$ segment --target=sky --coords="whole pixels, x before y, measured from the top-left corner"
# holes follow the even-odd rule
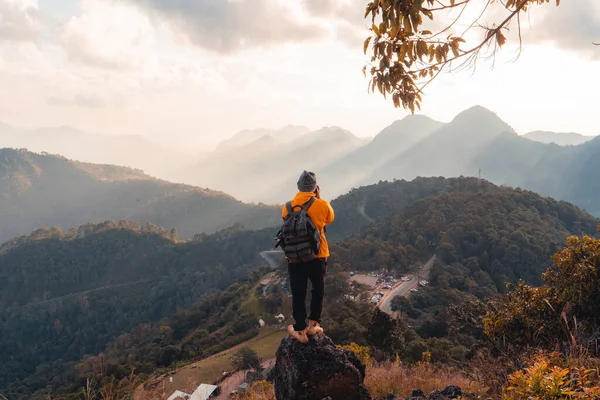
[[[277,128],[290,124],[316,128],[338,125],[360,136],[373,136],[389,124],[410,114],[377,94],[369,94],[361,68],[368,61],[362,50],[362,42],[369,34],[364,16],[365,0],[0,0],[0,121],[21,128],[67,125],[89,132],[111,134],[139,134],[174,148],[193,150],[208,149],[242,129]],[[563,0],[558,8],[553,0],[548,4],[533,6],[522,22],[523,47],[519,53],[515,26],[511,26],[507,43],[493,61],[480,60],[475,70],[442,74],[426,90],[421,113],[445,122],[461,111],[479,104],[497,113],[519,133],[540,130],[600,134],[597,105],[600,99],[600,47],[591,44],[600,41],[600,0]],[[484,20],[489,23],[503,16],[499,8],[489,8]],[[474,15],[482,0],[473,0],[474,8],[464,18]],[[480,32],[465,36],[469,42],[478,39]],[[465,24],[457,23],[454,30],[459,33]]]

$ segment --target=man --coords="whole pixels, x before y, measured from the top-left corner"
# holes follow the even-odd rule
[[[288,214],[288,208],[295,209],[308,205],[306,213],[312,221],[319,233],[320,239],[320,247],[313,261],[288,263],[288,269],[293,301],[293,316],[296,324],[288,326],[289,335],[303,343],[308,343],[308,336],[324,332],[320,326],[324,295],[324,287],[327,268],[327,260],[330,254],[325,235],[325,226],[331,224],[334,219],[334,211],[328,201],[321,199],[320,192],[315,173],[304,170],[297,183],[298,192],[290,204],[284,205],[282,209],[282,216],[283,220]],[[306,321],[306,300],[308,279],[312,284],[312,292],[308,325]],[[316,199],[310,202],[313,197]]]

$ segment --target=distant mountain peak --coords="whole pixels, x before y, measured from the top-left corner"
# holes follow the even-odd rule
[[[496,113],[480,105],[476,105],[461,112],[448,124],[460,129],[461,128],[468,127],[470,131],[474,129],[481,132],[481,134],[488,136],[492,135],[493,136],[505,132],[516,134],[515,130],[498,116]]]
[[[324,126],[316,131],[316,132],[320,132],[326,134],[333,134],[340,133],[355,136],[353,133],[345,129],[338,126]]]
[[[271,134],[265,134],[256,140],[253,144],[276,144],[280,142]]]
[[[391,125],[398,124],[403,122],[412,121],[436,121],[431,118],[430,117],[423,114],[410,114],[399,120],[394,121]]]
[[[353,133],[349,131],[338,126],[325,126],[299,139],[317,140],[320,141],[324,140],[328,141],[333,140],[344,140],[359,141],[360,139]]]
[[[303,125],[297,125],[289,124],[279,129],[278,131],[295,131],[306,132],[310,132],[310,129],[307,127]]]
[[[455,116],[454,120],[462,118],[483,117],[492,117],[499,118],[496,113],[484,107],[479,105],[475,105],[461,112]]]
[[[399,120],[395,121],[374,137],[373,143],[385,142],[387,144],[396,144],[387,142],[393,141],[395,142],[399,139],[408,140],[412,143],[419,139],[423,138],[427,136],[444,125],[444,124],[424,115],[409,115]]]
[[[578,145],[589,141],[595,138],[592,136],[585,136],[577,133],[571,132],[562,132],[540,131],[534,131],[523,135],[523,137],[531,140],[543,143],[553,143],[561,146],[574,145]]]

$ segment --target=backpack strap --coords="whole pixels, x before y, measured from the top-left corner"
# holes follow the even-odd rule
[[[291,214],[293,211],[292,202],[290,201],[285,204],[288,214]]]
[[[308,210],[316,200],[316,197],[312,196],[302,207],[302,208],[305,212],[308,211]]]

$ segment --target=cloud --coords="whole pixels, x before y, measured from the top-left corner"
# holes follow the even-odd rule
[[[75,96],[68,98],[65,97],[51,96],[47,99],[50,104],[58,106],[68,106],[66,107],[74,106],[97,109],[106,107],[105,101],[98,97],[94,96],[75,95]]]
[[[347,1],[341,0],[302,0],[302,3],[307,12],[316,17],[325,18],[332,20],[342,20],[351,23],[352,25],[361,26],[367,25],[367,19],[364,18],[364,14],[367,2],[364,0],[351,0]]]
[[[0,43],[4,42],[25,41],[30,41],[35,39],[39,31],[40,27],[37,5],[33,1],[19,0],[0,0]]]
[[[80,5],[82,10],[81,14],[70,18],[63,28],[61,39],[62,43],[70,58],[91,66],[107,69],[119,70],[136,68],[150,60],[152,55],[156,32],[154,27],[147,17],[141,13],[134,7],[113,1],[95,0],[82,0]]]
[[[289,42],[301,42],[319,39],[325,34],[325,30],[320,26],[309,21],[302,22],[294,13],[288,2],[281,0],[177,0],[129,0],[168,22],[171,27],[187,36],[195,44],[206,49],[222,53],[230,53],[249,48],[269,46]]]
[[[549,10],[539,25],[533,28],[532,37],[535,40],[552,41],[558,46],[564,49],[587,53],[596,59],[600,59],[600,49],[592,44],[592,42],[600,43],[600,1],[596,0],[578,0],[574,1],[562,2],[559,7],[555,7]]]

